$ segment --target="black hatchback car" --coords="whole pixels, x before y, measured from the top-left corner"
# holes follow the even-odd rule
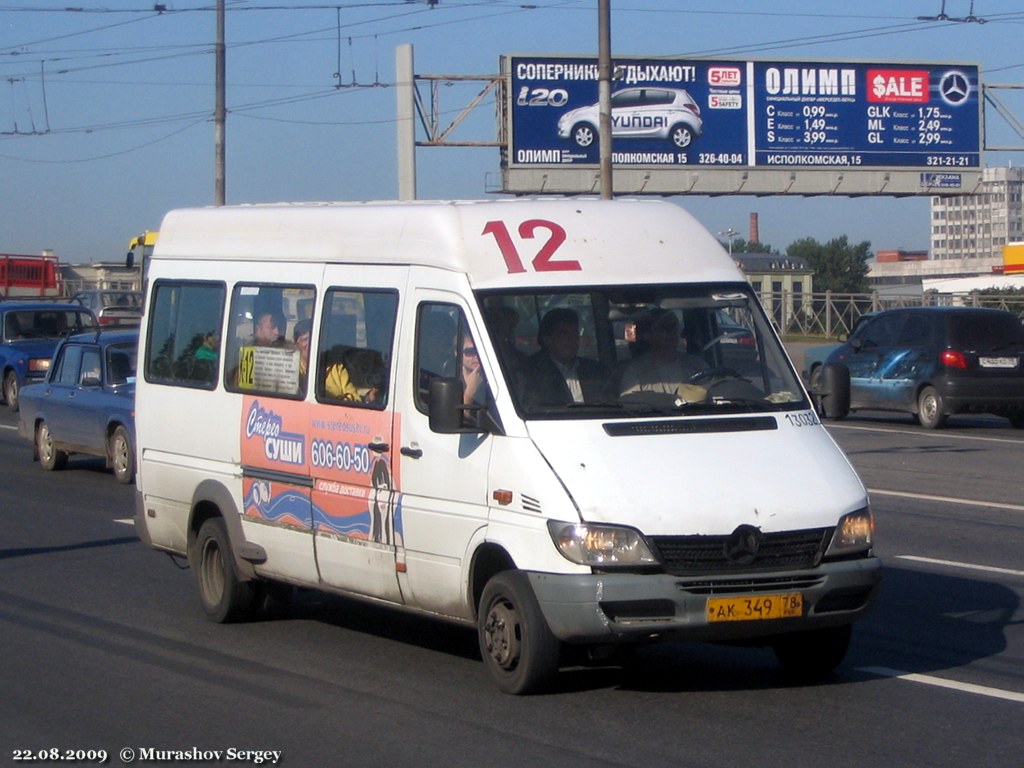
[[[830,354],[826,363],[844,363],[850,370],[850,409],[893,410],[915,414],[923,427],[940,428],[949,415],[959,413],[990,413],[1008,418],[1016,428],[1024,428],[1024,326],[1018,316],[1002,310],[956,307],[902,308],[881,312],[858,327],[848,340]]]

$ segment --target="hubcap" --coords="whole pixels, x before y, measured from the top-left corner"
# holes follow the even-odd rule
[[[115,472],[120,475],[127,474],[129,461],[128,456],[128,451],[126,441],[120,437],[116,437],[114,441],[113,460]]]
[[[484,641],[487,652],[496,663],[504,669],[512,669],[517,665],[520,654],[520,641],[515,611],[508,603],[501,601],[492,605],[484,626]]]
[[[224,586],[224,580],[222,562],[222,556],[218,546],[212,539],[205,543],[202,554],[201,577],[203,594],[211,605],[218,604],[223,594]]]
[[[39,451],[40,457],[44,462],[49,462],[52,457],[52,443],[49,437],[48,429],[45,425],[40,428],[39,439]]]

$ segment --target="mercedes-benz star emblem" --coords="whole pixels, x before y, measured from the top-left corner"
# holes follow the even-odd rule
[[[723,554],[729,561],[742,565],[749,565],[756,559],[761,539],[761,532],[753,526],[744,524],[737,527],[734,531],[726,540],[723,547]]]
[[[954,105],[958,105],[967,100],[970,94],[970,84],[966,76],[962,72],[956,71],[951,71],[946,73],[940,81],[939,90],[942,97],[948,104]]]

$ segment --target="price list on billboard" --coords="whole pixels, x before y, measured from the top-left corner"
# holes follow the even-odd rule
[[[924,169],[977,168],[981,161],[981,134],[978,69],[968,65],[824,64],[753,62],[749,68],[753,81],[751,165],[762,167],[910,167]]]
[[[613,163],[619,166],[786,170],[901,169],[929,172],[927,184],[941,185],[942,172],[981,168],[981,89],[979,67],[969,64],[637,59],[615,59],[612,94]],[[599,126],[596,60],[578,57],[510,56],[505,60],[509,81],[509,167],[588,166],[598,164]]]

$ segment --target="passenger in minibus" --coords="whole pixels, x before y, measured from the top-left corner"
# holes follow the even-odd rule
[[[703,359],[680,349],[680,320],[673,311],[656,308],[652,313],[648,352],[635,358],[624,368],[620,381],[620,394],[624,396],[639,392],[653,392],[675,395],[680,385],[688,383],[692,376],[708,367]]]
[[[610,370],[600,362],[579,356],[580,338],[579,316],[574,309],[560,307],[548,311],[541,320],[537,337],[540,350],[531,357],[519,378],[521,399],[528,406],[610,402],[613,398]]]
[[[254,321],[254,329],[252,343],[257,346],[275,346],[281,343],[283,336],[282,330],[285,326],[284,319],[277,313],[270,311],[263,311],[257,315]]]
[[[460,376],[463,387],[463,404],[468,405],[473,403],[482,404],[486,399],[486,380],[476,345],[468,329],[464,327],[462,334]]]
[[[304,319],[297,322],[293,329],[293,338],[295,346],[300,352],[299,366],[300,386],[303,391],[305,391],[308,374],[308,364],[312,325],[312,321],[308,319]]]

